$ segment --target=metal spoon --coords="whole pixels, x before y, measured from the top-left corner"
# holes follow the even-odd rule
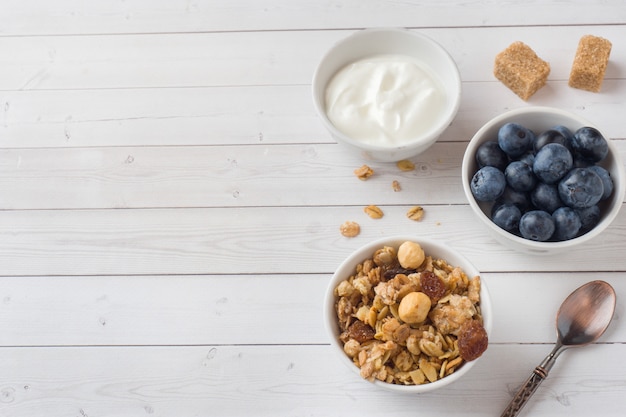
[[[540,384],[548,375],[558,356],[566,349],[572,347],[584,346],[597,340],[604,332],[612,319],[616,302],[615,290],[605,281],[596,280],[583,285],[570,294],[563,302],[557,314],[556,322],[557,334],[557,341],[553,350],[533,372],[508,405],[500,417],[513,417],[517,415]]]

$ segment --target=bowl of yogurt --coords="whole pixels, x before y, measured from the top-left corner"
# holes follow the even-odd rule
[[[366,29],[358,31],[335,44],[321,59],[313,77],[312,90],[314,106],[322,122],[335,140],[355,151],[366,160],[391,162],[413,157],[423,152],[436,142],[440,135],[452,122],[458,110],[461,96],[461,78],[456,63],[446,50],[436,42],[421,33],[405,29],[393,28],[389,29]]]

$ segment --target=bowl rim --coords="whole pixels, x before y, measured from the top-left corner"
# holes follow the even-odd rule
[[[352,146],[371,152],[387,152],[391,150],[401,150],[434,142],[445,131],[455,118],[460,107],[462,91],[462,82],[458,65],[449,52],[439,43],[430,37],[420,32],[400,27],[362,28],[344,38],[337,41],[323,54],[314,71],[311,89],[315,110],[325,127],[331,132],[332,136]],[[454,88],[455,93],[449,97],[446,109],[446,116],[437,128],[427,132],[425,135],[417,137],[399,145],[389,146],[373,144],[354,139],[341,131],[331,122],[326,113],[323,98],[318,100],[317,90],[321,87],[319,77],[325,63],[335,50],[359,39],[376,33],[395,34],[420,40],[438,51],[450,67],[453,80],[445,83]],[[373,53],[364,55],[363,57],[377,55]]]
[[[462,164],[462,186],[468,202],[474,212],[500,242],[505,244],[514,245],[518,252],[523,246],[526,252],[534,254],[549,254],[568,249],[594,238],[604,231],[614,220],[618,214],[626,193],[626,173],[618,150],[610,138],[600,127],[583,117],[569,111],[547,106],[526,106],[520,108],[509,110],[494,117],[483,124],[470,140],[464,153]],[[515,117],[523,115],[527,116],[538,114],[548,114],[574,120],[582,125],[593,127],[599,130],[606,139],[611,157],[614,161],[615,169],[618,173],[618,181],[614,181],[615,185],[612,199],[617,203],[604,212],[604,216],[596,226],[588,232],[573,239],[562,241],[533,241],[513,234],[495,225],[483,210],[471,193],[470,182],[473,175],[469,171],[474,162],[475,152],[479,145],[489,139],[483,138],[486,132],[499,124],[503,124]]]
[[[349,368],[364,382],[371,383],[360,376],[359,369],[343,351],[343,346],[338,337],[338,325],[334,306],[335,302],[334,289],[342,280],[349,278],[358,264],[362,262],[376,250],[386,245],[398,247],[402,242],[411,241],[419,243],[427,255],[433,255],[441,258],[455,266],[460,266],[468,276],[480,275],[481,279],[480,305],[483,316],[483,326],[491,339],[493,324],[493,307],[487,284],[477,267],[473,265],[466,256],[443,241],[417,235],[393,235],[371,241],[352,251],[338,266],[327,285],[324,297],[324,326],[330,341],[331,348],[338,353],[339,360]],[[453,383],[469,372],[469,371],[482,357],[466,363],[452,374],[434,382],[418,385],[398,385],[376,380],[372,384],[386,390],[404,393],[423,393],[435,390]],[[446,252],[445,256],[436,255],[439,251]]]

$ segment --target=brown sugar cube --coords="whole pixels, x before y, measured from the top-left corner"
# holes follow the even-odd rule
[[[542,87],[546,84],[547,79],[550,72],[550,67],[549,63],[539,58],[533,50],[527,45],[522,42],[518,41],[513,43],[507,48],[498,54],[495,59],[494,72],[494,76],[521,98],[527,100]]]
[[[571,70],[568,84],[571,87],[585,90],[593,92],[599,92],[604,78],[612,46],[611,42],[603,38],[590,35],[585,35],[580,39],[577,50]]]

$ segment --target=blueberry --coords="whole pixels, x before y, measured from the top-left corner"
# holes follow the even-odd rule
[[[593,171],[599,176],[602,181],[603,185],[603,194],[600,200],[605,200],[610,197],[613,191],[614,184],[609,172],[604,168],[600,166],[594,165],[587,168]]]
[[[560,133],[565,139],[569,146],[566,145],[568,148],[571,147],[571,142],[573,138],[573,132],[567,127],[563,125],[557,125],[553,127],[549,130],[554,130]]]
[[[539,210],[533,210],[526,213],[521,217],[519,227],[521,235],[525,238],[536,241],[546,241],[550,239],[555,230],[555,225],[551,215],[545,211]]]
[[[506,154],[512,158],[518,158],[532,148],[535,136],[532,131],[517,123],[506,123],[498,130],[498,143],[500,147]]]
[[[573,157],[569,150],[563,145],[556,143],[550,143],[545,145],[537,152],[533,166],[533,170],[538,179],[547,184],[555,184],[569,172],[573,166]]]
[[[546,145],[552,143],[557,143],[565,146],[568,150],[572,151],[572,146],[571,141],[572,135],[570,131],[568,134],[557,129],[558,128],[555,128],[544,131],[536,136],[533,146],[534,151],[537,152]]]
[[[595,205],[590,207],[581,209],[577,209],[576,211],[579,216],[581,220],[581,228],[580,232],[585,233],[592,229],[596,226],[600,219],[600,210],[599,206]]]
[[[528,151],[518,158],[519,161],[523,162],[532,167],[534,163],[535,157],[535,153],[532,151]]]
[[[517,234],[519,229],[519,225],[520,219],[522,215],[518,207],[512,204],[502,204],[493,207],[491,219],[494,223],[501,228],[509,232]]]
[[[529,191],[533,189],[537,183],[537,179],[531,167],[522,161],[512,161],[506,168],[504,172],[505,177],[509,186],[514,189],[520,191]]]
[[[501,197],[497,200],[497,204],[512,204],[518,207],[522,213],[526,211],[531,207],[531,202],[528,193],[515,190],[509,186],[507,186],[504,191]]]
[[[577,236],[582,224],[581,220],[577,212],[573,209],[569,207],[561,207],[552,213],[552,216],[555,226],[553,237],[556,240],[562,241],[571,239]]]
[[[596,164],[592,161],[587,159],[582,158],[579,154],[574,154],[574,160],[573,167],[578,168],[587,168]]]
[[[565,204],[573,208],[578,209],[590,207],[597,204],[600,200],[604,192],[602,180],[595,172],[588,168],[574,168],[564,177],[558,185],[559,196]]]
[[[475,156],[479,168],[486,166],[493,166],[503,171],[508,163],[508,158],[505,152],[500,147],[496,141],[487,141],[480,145],[477,150]]]
[[[531,202],[538,209],[551,213],[563,205],[563,203],[560,198],[557,185],[539,182],[535,188],[535,189],[530,192]]]
[[[494,201],[500,197],[504,191],[506,184],[505,175],[498,169],[491,166],[487,166],[478,170],[474,175],[471,181],[470,187],[473,195],[479,201]]]
[[[572,146],[576,154],[580,155],[584,159],[590,160],[594,162],[598,162],[605,158],[608,153],[608,143],[601,133],[596,129],[592,127],[582,127],[574,133],[572,141]]]

